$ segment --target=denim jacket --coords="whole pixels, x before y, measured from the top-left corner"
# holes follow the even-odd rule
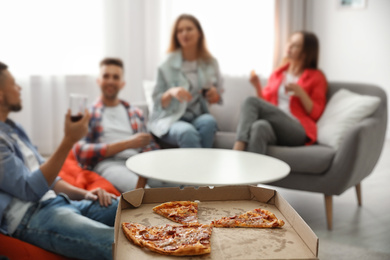
[[[32,172],[25,166],[22,153],[15,139],[10,134],[17,134],[22,141],[33,151],[39,163],[42,164],[44,160],[33,145],[31,143],[28,137],[20,125],[16,124],[8,118],[5,123],[0,121],[0,232],[6,234],[7,232],[7,227],[3,218],[4,212],[14,197],[16,197],[22,200],[36,202],[40,200],[41,198],[50,188],[40,169]]]
[[[161,101],[161,97],[168,89],[179,86],[183,87],[187,90],[189,90],[190,84],[182,71],[182,65],[183,61],[181,49],[170,54],[165,61],[160,66],[158,70],[157,80],[153,95],[154,108],[150,118],[149,127],[153,134],[160,137],[167,133],[172,124],[180,119],[185,113],[187,106],[187,102],[180,103],[179,101],[173,98],[168,107],[162,109]],[[212,60],[207,62],[200,60],[198,62],[198,67],[197,71],[198,77],[198,81],[201,86],[205,86],[210,83],[217,88],[220,96],[222,92],[222,81],[217,60],[213,58]],[[208,108],[207,101],[203,98],[201,98],[202,111],[209,111]]]

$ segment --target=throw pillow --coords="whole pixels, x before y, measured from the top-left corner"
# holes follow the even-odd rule
[[[154,88],[156,84],[156,82],[154,81],[144,80],[143,83],[143,88],[146,101],[148,108],[149,116],[152,112],[153,108],[153,100],[152,96]]]
[[[317,123],[318,133],[318,143],[330,146],[337,150],[341,143],[345,135],[354,125],[374,112],[380,104],[380,97],[357,94],[346,89],[339,89],[330,99],[327,104],[323,114]]]

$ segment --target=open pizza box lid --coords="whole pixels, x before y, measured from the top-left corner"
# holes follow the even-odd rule
[[[161,255],[144,248],[140,248],[128,240],[123,233],[121,226],[121,222],[133,222],[145,225],[154,225],[177,224],[153,212],[152,208],[164,202],[185,200],[198,201],[198,219],[201,224],[209,224],[212,220],[227,216],[237,215],[256,208],[264,208],[275,214],[278,219],[284,220],[285,224],[282,228],[269,229],[249,228],[214,228],[211,237],[211,253],[203,256],[194,256],[190,259],[318,259],[318,238],[306,223],[280,194],[276,190],[247,185],[241,186],[226,186],[210,188],[209,187],[164,188],[138,189],[122,194],[118,207],[115,224],[115,238],[113,246],[113,255],[115,260],[132,259],[176,259],[184,257]]]

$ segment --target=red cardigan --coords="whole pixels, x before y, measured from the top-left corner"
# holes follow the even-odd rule
[[[300,122],[304,129],[309,140],[306,144],[312,144],[316,142],[317,138],[317,130],[316,121],[319,119],[325,108],[326,103],[327,83],[326,78],[320,70],[312,69],[305,69],[297,83],[300,86],[304,89],[311,99],[313,103],[313,107],[310,113],[307,113],[301,103],[299,98],[294,96],[290,96],[290,111]],[[273,72],[270,77],[266,86],[262,89],[262,94],[265,100],[277,106],[278,104],[278,90],[284,77],[284,72],[289,68],[289,63]]]

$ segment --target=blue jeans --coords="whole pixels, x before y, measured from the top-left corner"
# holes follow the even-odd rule
[[[178,146],[181,148],[211,148],[213,144],[215,132],[217,131],[217,124],[215,119],[212,115],[208,114],[202,114],[190,122],[183,121],[181,120],[174,123],[170,128],[167,134],[161,137],[161,140],[169,144]]]
[[[47,250],[53,252],[72,258],[83,259],[112,259],[112,244],[114,241],[114,224],[118,200],[113,200],[111,205],[107,207],[101,206],[98,202],[86,200],[78,201],[70,201],[66,195],[60,195],[55,198],[47,200],[33,205],[28,209],[21,222],[12,236],[26,242],[30,243]]]

